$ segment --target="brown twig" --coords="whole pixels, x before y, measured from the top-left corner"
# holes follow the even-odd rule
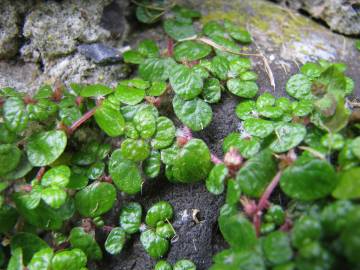
[[[79,127],[85,122],[89,119],[94,115],[96,111],[96,107],[87,112],[81,117],[72,124],[68,129],[68,133],[71,134]]]
[[[45,166],[44,166],[40,168],[36,175],[36,178],[38,182],[41,182],[43,176],[45,172],[46,168]]]

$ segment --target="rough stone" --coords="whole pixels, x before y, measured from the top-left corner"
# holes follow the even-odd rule
[[[122,58],[120,51],[116,50],[117,49],[105,45],[100,43],[97,43],[93,44],[83,44],[78,46],[78,51],[86,57],[92,60],[96,63],[99,64],[103,64],[119,62]]]
[[[295,9],[304,11],[309,14],[316,19],[320,19],[326,23],[332,30],[348,35],[360,35],[360,1],[356,0],[355,1],[341,0],[284,0],[281,2],[286,2],[290,7]]]

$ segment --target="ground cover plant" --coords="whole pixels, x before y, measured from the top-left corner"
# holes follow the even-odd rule
[[[346,64],[321,61],[304,64],[297,73],[289,78],[285,89],[290,97],[276,97],[269,92],[258,94],[257,74],[253,71],[251,57],[265,57],[258,53],[245,53],[240,49],[252,42],[251,34],[228,20],[212,21],[197,29],[192,22],[201,16],[197,11],[175,5],[162,5],[137,2],[136,16],[142,23],[153,23],[161,19],[168,38],[165,50],[161,50],[153,40],[144,40],[135,48],[124,53],[124,59],[136,72],[134,77],[122,81],[114,88],[99,84],[85,85],[80,84],[43,86],[32,97],[8,87],[0,90],[0,234],[2,238],[0,249],[0,267],[15,270],[23,269],[86,270],[87,262],[101,260],[105,251],[115,256],[120,253],[133,234],[139,233],[142,247],[154,261],[154,270],[196,270],[195,264],[186,258],[180,258],[173,266],[166,261],[166,255],[176,234],[171,222],[174,215],[173,207],[167,201],[159,201],[145,211],[136,201],[121,205],[118,224],[108,224],[102,216],[113,208],[118,197],[141,193],[144,181],[153,181],[162,171],[170,182],[185,184],[202,181],[213,195],[225,194],[225,204],[219,211],[218,226],[229,247],[214,256],[212,270],[223,269],[255,270],[260,269],[288,270],[295,269],[357,269],[360,265],[360,208],[357,202],[360,196],[360,128],[358,115],[348,97],[354,90],[354,81],[346,75]],[[234,113],[239,119],[240,129],[227,135],[222,146],[224,157],[215,156],[203,140],[194,137],[192,133],[206,128],[213,119],[211,104],[220,102],[225,90],[240,99]],[[99,229],[107,234],[105,242],[96,240]],[[265,59],[264,64],[272,85],[273,79]],[[175,120],[182,123],[176,127]]]

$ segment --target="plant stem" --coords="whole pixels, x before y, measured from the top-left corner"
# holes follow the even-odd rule
[[[167,45],[167,52],[169,57],[172,57],[173,56],[173,52],[174,44],[172,39],[170,38],[168,38]]]
[[[280,180],[283,171],[279,170],[265,190],[260,199],[257,206],[257,210],[253,217],[253,225],[254,225],[257,236],[260,236],[261,222],[262,210],[264,210],[267,206],[269,201],[268,201],[271,195],[278,184]]]
[[[212,153],[211,153],[211,161],[215,164],[220,164],[224,162],[214,154]]]
[[[41,182],[43,176],[45,172],[46,167],[44,166],[40,168],[36,175],[36,178],[38,182]]]
[[[81,117],[72,124],[68,129],[68,133],[71,134],[79,127],[85,122],[93,116],[96,110],[96,107],[87,112]]]

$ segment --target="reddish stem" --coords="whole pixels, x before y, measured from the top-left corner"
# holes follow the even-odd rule
[[[27,104],[36,104],[37,102],[37,100],[33,99],[30,95],[26,95],[23,99],[24,103]]]
[[[168,38],[167,45],[167,52],[169,57],[172,57],[173,56],[173,52],[174,44],[172,39],[170,38]]]
[[[282,171],[278,171],[262,195],[259,201],[257,206],[257,210],[254,216],[253,217],[253,225],[254,225],[257,236],[260,236],[261,222],[262,210],[263,210],[269,205],[269,201],[268,201],[272,193],[278,184],[280,180],[282,173]]]
[[[84,98],[80,96],[77,96],[75,101],[77,105],[77,106],[81,106]]]
[[[115,227],[112,226],[104,225],[102,228],[103,231],[108,233]]]
[[[113,181],[111,177],[111,176],[104,175],[101,177],[101,181],[109,183],[113,183]]]
[[[215,164],[219,164],[223,163],[223,161],[215,155],[211,153],[211,161]]]
[[[280,230],[286,232],[290,231],[290,230],[292,227],[293,223],[291,219],[287,217],[284,223],[280,228]]]
[[[68,129],[69,134],[71,134],[79,127],[85,122],[93,116],[96,110],[96,107],[87,112],[80,118],[73,123]]]
[[[63,94],[62,85],[60,81],[56,81],[55,84],[55,89],[53,93],[52,97],[54,101],[59,102],[62,98]]]
[[[37,178],[38,182],[41,182],[43,176],[45,172],[45,168],[46,170],[45,166],[44,166],[40,168],[36,175],[36,180]]]
[[[20,189],[23,191],[27,192],[31,192],[32,190],[32,186],[30,185],[23,185],[19,187],[21,188]]]

